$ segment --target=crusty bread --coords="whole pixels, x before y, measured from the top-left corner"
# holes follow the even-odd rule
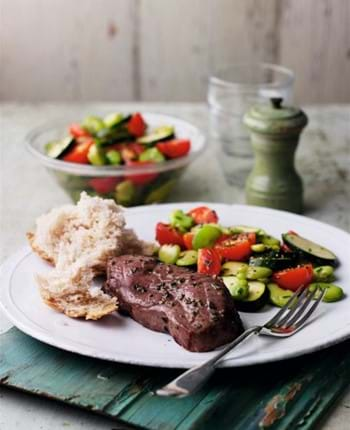
[[[104,294],[101,289],[92,286],[93,278],[97,275],[105,272],[108,258],[124,254],[132,254],[151,255],[154,250],[154,245],[139,240],[133,230],[125,228],[125,221],[121,207],[116,205],[113,200],[102,199],[98,197],[90,197],[83,192],[77,205],[66,205],[52,210],[37,219],[35,231],[27,234],[28,239],[33,251],[46,261],[56,267],[46,275],[37,275],[37,280],[43,300],[50,306],[71,317],[84,317],[88,319],[97,319],[117,309],[116,299]]]
[[[48,276],[37,275],[36,278],[40,288],[40,294],[45,303],[54,309],[66,314],[68,316],[73,318],[82,317],[89,319],[96,320],[116,310],[117,308],[117,300],[104,293],[100,288],[91,286],[94,275],[91,269],[82,268],[78,269],[73,269],[64,272],[53,270]]]

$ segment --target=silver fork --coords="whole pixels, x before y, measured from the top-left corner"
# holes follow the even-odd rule
[[[245,339],[251,335],[266,335],[276,337],[287,337],[294,334],[303,327],[305,323],[316,309],[323,297],[325,290],[321,290],[318,296],[319,289],[310,292],[308,288],[303,289],[301,288],[293,294],[288,301],[268,322],[261,326],[255,326],[250,328],[245,331],[237,338],[226,346],[213,357],[203,363],[188,370],[172,381],[160,389],[156,390],[156,394],[160,396],[164,396],[185,397],[195,392],[202,387],[214,372],[220,359],[224,356]],[[317,297],[316,301],[311,304],[311,301]]]

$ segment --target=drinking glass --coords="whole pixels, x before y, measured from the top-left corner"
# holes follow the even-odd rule
[[[209,77],[208,100],[210,116],[210,141],[219,148],[218,155],[227,182],[233,185],[243,186],[253,164],[253,153],[248,133],[242,122],[243,116],[250,107],[257,103],[265,102],[274,97],[279,97],[283,99],[283,103],[287,105],[291,103],[293,95],[294,74],[291,70],[279,65],[264,63],[248,63],[246,64],[237,64],[219,69]]]

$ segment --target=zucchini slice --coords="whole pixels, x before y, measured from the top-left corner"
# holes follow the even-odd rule
[[[261,228],[251,226],[241,225],[237,225],[230,227],[231,232],[234,233],[255,233],[260,235],[265,233],[264,232]]]
[[[300,253],[304,257],[319,264],[321,263],[330,265],[335,266],[337,265],[337,257],[333,252],[326,248],[318,244],[293,233],[287,233],[282,235],[283,241],[292,249]]]
[[[72,145],[74,141],[73,137],[69,136],[61,140],[55,141],[50,142],[45,145],[45,149],[46,155],[52,158],[57,158],[61,156]]]
[[[191,266],[197,264],[198,254],[198,252],[194,250],[188,250],[180,253],[179,257],[176,262],[176,265],[181,266]]]
[[[251,256],[249,262],[249,266],[260,267],[264,267],[269,268],[274,271],[278,271],[295,266],[297,263],[297,255],[294,253],[283,254],[283,253],[272,251],[256,256]]]
[[[238,272],[245,269],[248,270],[248,264],[246,263],[234,261],[228,261],[223,264],[221,268],[221,272],[222,276],[235,276],[239,273]]]
[[[264,283],[257,281],[248,281],[248,295],[245,299],[241,300],[235,300],[236,307],[239,311],[248,312],[253,312],[257,311],[263,307],[268,301],[269,297],[269,291]]]
[[[169,139],[174,137],[174,127],[172,126],[163,126],[156,129],[152,132],[154,133],[138,138],[137,142],[142,144],[149,145],[165,140]]]
[[[294,293],[293,291],[289,290],[283,289],[276,284],[274,283],[269,283],[267,286],[268,289],[270,294],[269,297],[270,303],[278,307],[283,307]]]
[[[161,262],[168,264],[175,264],[177,261],[180,255],[181,250],[179,245],[173,245],[167,244],[161,246],[158,252],[158,257]]]

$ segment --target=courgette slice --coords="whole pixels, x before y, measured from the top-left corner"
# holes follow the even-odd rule
[[[47,155],[52,158],[57,158],[61,156],[72,145],[74,141],[73,137],[67,136],[69,137],[64,138],[61,140],[49,142],[45,145],[45,149],[46,155]]]
[[[175,264],[177,261],[179,257],[181,250],[181,249],[179,245],[174,245],[166,244],[161,246],[158,252],[158,256],[160,261],[167,264]]]
[[[248,265],[247,263],[232,261],[227,261],[229,262],[225,262],[222,266],[221,271],[222,276],[235,276],[241,271],[245,269],[247,270],[248,269]]]
[[[269,296],[269,291],[264,283],[257,281],[248,281],[248,295],[245,299],[241,300],[236,300],[235,302],[236,306],[239,311],[248,312],[255,312],[262,308],[268,302]]]
[[[230,229],[232,233],[255,233],[260,235],[264,234],[264,230],[263,230],[260,228],[251,226],[241,225],[234,225],[236,226],[231,226]]]
[[[198,255],[197,251],[193,250],[188,250],[180,253],[179,257],[176,262],[176,265],[181,266],[191,266],[197,264]]]
[[[280,252],[271,251],[257,256],[251,256],[249,260],[249,265],[256,267],[265,267],[269,268],[274,271],[278,271],[295,266],[297,263],[297,254],[293,253],[286,253],[284,254]]]
[[[297,251],[300,255],[306,259],[316,263],[319,265],[327,265],[336,266],[338,262],[336,255],[328,249],[318,244],[293,233],[287,233],[282,235],[283,240],[286,244],[289,247],[293,250]]]
[[[174,136],[174,127],[172,126],[163,126],[156,129],[150,134],[139,138],[136,142],[147,145],[153,144],[158,142],[173,138]]]
[[[273,283],[269,283],[267,286],[268,289],[270,294],[269,297],[271,305],[272,304],[279,307],[283,307],[294,293],[293,291],[280,288],[277,284]]]

